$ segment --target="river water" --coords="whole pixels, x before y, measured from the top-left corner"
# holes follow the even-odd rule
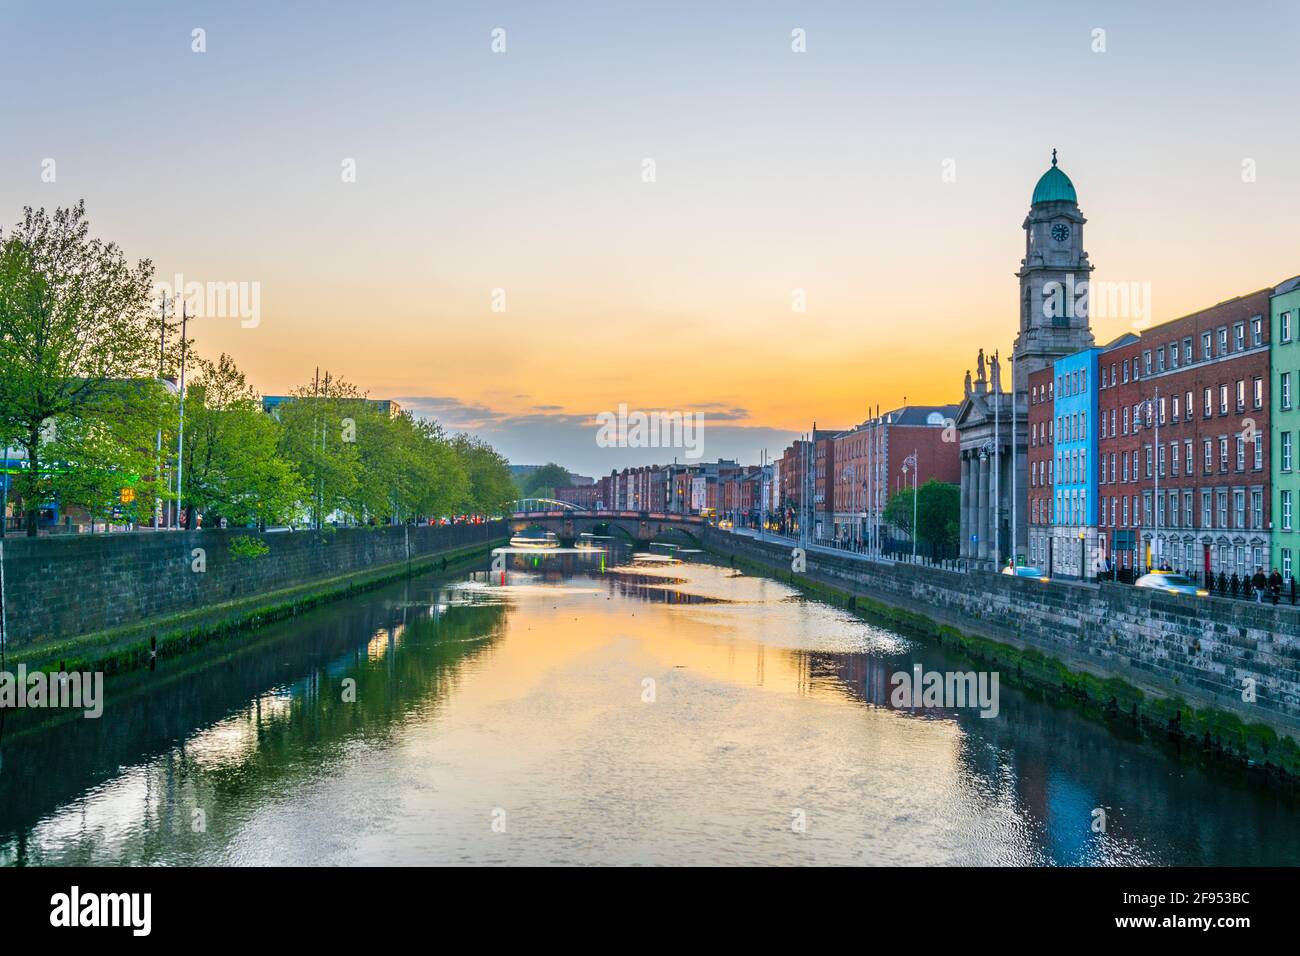
[[[1292,864],[1300,860],[1300,804],[1224,771],[1203,771],[1171,750],[1135,740],[1001,681],[996,718],[973,709],[892,707],[890,675],[902,671],[973,671],[974,666],[765,578],[737,572],[697,554],[613,550],[509,555],[505,577],[485,569],[453,578],[419,577],[160,663],[156,671],[109,678],[102,719],[10,711],[0,741],[0,864],[965,864],[969,865]]]

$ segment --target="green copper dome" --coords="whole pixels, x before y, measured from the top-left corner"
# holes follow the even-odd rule
[[[1032,196],[1031,205],[1050,202],[1063,201],[1077,203],[1077,197],[1074,186],[1066,174],[1057,166],[1056,151],[1053,150],[1052,166],[1044,173],[1037,183]]]

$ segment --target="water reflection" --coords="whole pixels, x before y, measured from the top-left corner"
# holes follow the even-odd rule
[[[648,557],[609,547],[508,555],[504,572],[486,567],[455,581],[425,577],[324,608],[130,678],[110,678],[105,715],[100,721],[7,718],[0,775],[0,861],[11,864],[138,863],[495,863],[1240,864],[1293,863],[1300,848],[1293,801],[1216,776],[1002,684],[998,717],[983,719],[972,709],[890,707],[891,675],[920,663],[927,671],[971,670],[972,666],[800,594],[778,581],[738,573],[681,550]],[[1098,807],[1106,811],[1106,833],[1091,831]]]

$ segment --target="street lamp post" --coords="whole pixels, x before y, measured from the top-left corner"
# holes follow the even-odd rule
[[[1159,503],[1160,499],[1159,472],[1160,441],[1159,434],[1160,419],[1159,410],[1159,390],[1157,386],[1153,398],[1144,399],[1139,405],[1154,419],[1154,436],[1153,463],[1154,485],[1152,504],[1153,533],[1152,538],[1152,556],[1148,564],[1148,572],[1159,560]]]
[[[180,529],[180,512],[182,500],[183,478],[184,411],[186,343],[186,332],[188,315],[187,308],[188,303],[183,301],[183,314],[181,330],[181,352],[179,386],[179,416],[178,439],[177,480],[177,493],[175,515],[176,529]]]
[[[910,470],[912,479],[913,501],[912,542],[912,559],[915,564],[917,553],[917,535],[918,529],[917,525],[918,505],[918,470],[919,472],[916,449],[903,463],[903,469],[905,478]]]

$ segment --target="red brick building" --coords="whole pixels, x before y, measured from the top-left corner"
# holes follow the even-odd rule
[[[891,496],[912,485],[913,476],[905,470],[905,461],[915,453],[918,463],[918,480],[920,485],[932,479],[956,485],[960,483],[960,452],[953,424],[958,405],[908,406],[884,413],[836,436],[833,442],[830,508],[833,512],[831,531],[822,533],[837,540],[860,542],[866,538],[871,514],[881,515]]]
[[[585,510],[599,510],[604,503],[601,497],[601,486],[598,482],[588,485],[581,485],[556,489],[555,496],[557,500],[567,502]]]
[[[1099,524],[1119,567],[1139,569],[1163,565],[1200,575],[1207,573],[1247,576],[1268,562],[1271,526],[1269,473],[1269,289],[1263,289],[1143,331],[1140,338],[1101,355],[1099,409]]]
[[[1138,431],[1133,424],[1133,409],[1143,398],[1139,379],[1132,376],[1132,367],[1140,362],[1142,343],[1140,337],[1129,335],[1109,344],[1098,359],[1097,484],[1098,549],[1117,569],[1132,571],[1140,566],[1141,490]]]
[[[1028,381],[1029,390],[1027,467],[1028,475],[1028,560],[1031,565],[1045,570],[1048,564],[1052,521],[1054,440],[1054,365],[1049,365],[1030,374]]]

